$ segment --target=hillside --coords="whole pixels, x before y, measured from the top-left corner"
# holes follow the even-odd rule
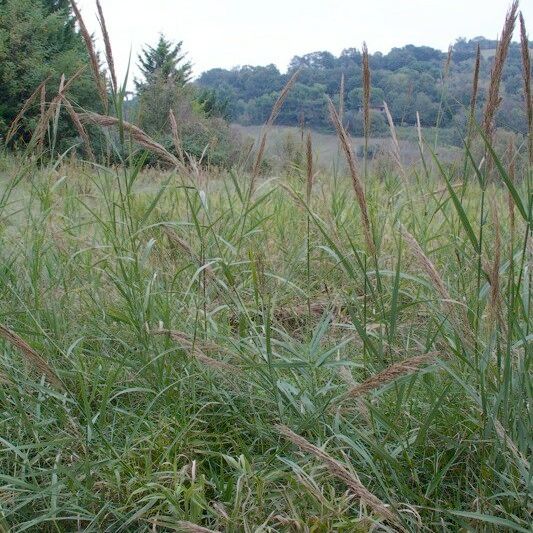
[[[415,125],[417,110],[423,126],[442,126],[461,130],[464,126],[464,109],[470,102],[473,71],[478,45],[481,51],[479,112],[483,108],[493,57],[497,42],[480,37],[470,40],[458,39],[451,49],[450,61],[448,66],[448,54],[430,47],[409,45],[392,49],[387,55],[377,52],[369,56],[372,75],[373,136],[387,135],[386,121],[381,105],[386,100],[396,125]],[[201,74],[197,84],[209,91],[225,104],[227,116],[232,120],[244,125],[263,124],[267,118],[280,90],[295,71],[301,69],[297,82],[278,118],[278,124],[296,126],[304,122],[306,126],[320,130],[330,129],[326,103],[327,96],[338,102],[341,78],[345,78],[345,119],[351,133],[359,136],[362,132],[362,122],[359,110],[362,104],[361,51],[355,48],[345,49],[338,57],[326,51],[315,52],[293,58],[286,73],[281,73],[276,66],[243,66],[231,70],[213,69]],[[498,126],[523,133],[528,129],[523,106],[520,45],[512,42],[502,80],[502,104],[497,119]]]

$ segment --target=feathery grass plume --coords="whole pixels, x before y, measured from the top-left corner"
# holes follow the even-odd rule
[[[65,81],[64,75],[62,76],[58,93],[51,101],[45,114],[41,113],[39,120],[30,140],[29,147],[42,146],[49,122],[54,116],[56,114],[64,96],[72,85],[78,78],[85,69],[85,66],[80,67],[68,81]]]
[[[423,251],[415,237],[402,225],[400,225],[400,230],[418,264],[426,274],[439,295],[448,312],[449,318],[451,320],[458,332],[463,332],[465,340],[468,344],[472,344],[472,333],[468,328],[468,323],[466,315],[462,309],[458,310],[454,303],[448,290],[440,274],[432,262]]]
[[[151,334],[156,335],[164,335],[169,337],[183,348],[191,351],[194,358],[206,366],[219,370],[234,373],[240,373],[240,369],[232,364],[217,360],[206,355],[205,351],[212,351],[225,352],[226,350],[213,343],[211,343],[197,339],[193,340],[189,335],[181,332],[170,330],[159,329],[151,331]]]
[[[505,62],[508,52],[514,30],[517,16],[518,4],[518,0],[514,0],[507,13],[503,29],[498,44],[492,67],[488,94],[484,111],[483,122],[483,129],[488,140],[492,141],[494,130],[494,118],[501,102],[500,93],[500,85]]]
[[[345,103],[345,79],[344,72],[341,76],[341,79],[339,93],[339,110],[338,112],[341,123],[345,124],[344,123]]]
[[[98,13],[98,19],[104,41],[105,49],[106,59],[110,73],[113,91],[116,93],[118,92],[118,86],[112,49],[109,35],[102,7],[101,8],[100,0],[96,0],[97,7]]]
[[[308,131],[306,141],[306,160],[307,182],[306,195],[307,203],[309,204],[310,199],[314,182],[313,154],[312,139],[311,132]]]
[[[275,428],[281,435],[293,443],[301,450],[312,455],[324,464],[332,475],[346,484],[354,495],[364,504],[381,516],[391,522],[398,523],[398,519],[394,512],[389,508],[377,497],[366,488],[355,475],[350,472],[345,466],[322,450],[291,430],[291,429],[283,425],[276,425]]]
[[[369,252],[373,255],[375,255],[376,250],[371,228],[364,188],[358,173],[355,157],[348,134],[341,123],[333,102],[328,98],[329,113],[347,160],[352,180],[352,183],[361,212],[361,217],[366,244]]]
[[[265,151],[267,138],[269,132],[276,119],[279,114],[284,103],[289,93],[293,88],[300,73],[301,69],[297,69],[293,74],[282,90],[273,107],[269,118],[265,124],[258,151],[252,172],[251,192],[254,191],[255,182],[259,174]]]
[[[35,90],[24,103],[21,109],[12,122],[9,129],[6,134],[5,139],[5,144],[7,145],[16,133],[18,129],[20,122],[23,118],[28,110],[34,102],[37,96],[37,95],[41,95],[41,113],[42,115],[43,106],[42,101],[43,89],[45,89],[46,85],[50,78],[49,75],[45,80],[41,82]]]
[[[433,363],[437,357],[437,353],[432,353],[413,357],[394,364],[382,371],[359,384],[354,386],[344,394],[343,400],[351,398],[357,398],[369,392],[392,382],[401,377],[412,374],[419,370],[423,366]]]
[[[69,100],[63,94],[63,102],[68,113],[77,131],[83,142],[87,158],[91,161],[95,162],[95,157],[92,148],[89,136],[80,119],[74,108]]]
[[[363,42],[362,54],[363,94],[363,115],[365,142],[370,135],[370,108],[371,86],[371,73],[369,63],[369,57],[368,48],[366,42]]]
[[[520,22],[521,50],[522,56],[523,77],[524,85],[524,95],[526,103],[526,114],[528,122],[528,137],[529,163],[533,165],[533,97],[531,87],[531,62],[529,44],[529,39],[526,30],[525,22],[522,12],[519,16]]]
[[[388,123],[393,144],[393,156],[394,160],[400,171],[403,180],[406,181],[405,171],[401,159],[401,153],[400,148],[393,119],[388,106],[385,100],[383,103]]]
[[[0,324],[0,336],[19,350],[24,356],[27,362],[37,371],[42,375],[45,375],[49,382],[57,388],[62,389],[64,388],[62,382],[56,374],[41,355],[35,350],[24,340],[14,332],[5,326]]]
[[[182,144],[179,134],[179,132],[176,117],[173,110],[171,108],[169,111],[169,119],[171,127],[173,142],[176,152],[181,163],[185,164]]]
[[[98,93],[102,103],[105,113],[108,113],[108,98],[105,80],[103,78],[101,73],[98,59],[91,36],[88,31],[78,6],[75,0],[70,0],[71,5],[79,26],[81,34],[84,40],[89,56],[91,66]]]
[[[104,127],[122,126],[123,129],[130,134],[133,140],[143,148],[175,167],[179,167],[180,161],[163,147],[149,136],[143,130],[132,124],[113,117],[90,112],[78,114],[80,121]]]

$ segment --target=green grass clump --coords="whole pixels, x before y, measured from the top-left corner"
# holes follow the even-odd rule
[[[379,178],[370,173],[364,184],[376,252],[367,256],[359,209],[348,178],[319,174],[307,203],[304,173],[260,182],[252,194],[248,175],[232,173],[212,180],[190,179],[182,172],[142,172],[127,165],[117,170],[62,162],[46,168],[5,157],[0,164],[0,322],[17,336],[0,340],[0,528],[15,531],[193,531],[194,525],[217,531],[275,531],[460,530],[529,531],[531,515],[531,310],[531,168],[513,182],[498,159],[492,175],[470,169],[457,180],[454,168],[429,161]],[[36,366],[29,345],[61,382],[54,385]],[[354,487],[358,483],[387,508],[385,515]],[[288,439],[278,425],[290,428],[302,441]],[[413,366],[412,358],[428,355],[421,365]],[[364,381],[368,387],[362,395],[353,391]]]

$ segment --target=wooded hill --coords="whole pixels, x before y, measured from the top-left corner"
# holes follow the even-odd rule
[[[450,63],[447,53],[430,47],[409,45],[392,49],[387,55],[377,52],[370,55],[372,79],[373,135],[379,135],[387,130],[382,104],[386,100],[396,125],[415,125],[417,110],[423,126],[441,126],[462,130],[465,122],[464,108],[469,106],[477,47],[481,49],[479,111],[483,106],[497,41],[478,37],[470,40],[458,39],[451,49]],[[356,135],[362,133],[362,120],[360,110],[362,102],[362,52],[354,47],[343,51],[338,57],[327,51],[315,52],[293,58],[286,73],[281,73],[275,65],[238,67],[231,70],[216,68],[203,73],[198,80],[199,85],[212,91],[217,100],[225,102],[227,118],[245,125],[264,123],[280,90],[295,70],[301,69],[298,82],[288,97],[277,122],[284,125],[298,125],[304,122],[306,126],[319,130],[330,128],[326,102],[327,95],[338,102],[342,75],[345,79],[345,120],[352,134]],[[520,44],[512,43],[503,76],[502,91],[503,100],[497,119],[498,126],[520,132],[528,131],[524,110]]]

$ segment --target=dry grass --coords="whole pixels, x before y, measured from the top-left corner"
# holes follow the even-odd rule
[[[30,108],[36,99],[39,94],[41,97],[41,114],[43,110],[43,89],[46,96],[46,83],[49,81],[50,77],[48,77],[43,81],[39,85],[35,90],[24,103],[21,109],[12,122],[9,129],[6,134],[5,139],[6,146],[10,142],[18,130],[21,121],[24,117],[29,108]]]
[[[392,155],[397,166],[404,181],[406,180],[405,171],[402,163],[400,145],[397,137],[396,130],[393,119],[388,106],[386,102],[383,102],[391,136],[393,147]]]
[[[251,191],[253,194],[256,179],[259,175],[266,147],[266,143],[269,131],[276,119],[288,95],[295,84],[300,73],[300,70],[295,71],[282,90],[275,103],[271,111],[271,113],[264,127],[255,162],[253,166],[252,175]]]
[[[333,125],[334,125],[347,161],[352,181],[352,183],[361,212],[361,218],[367,249],[371,255],[375,255],[376,250],[371,228],[370,221],[364,188],[358,172],[354,153],[353,152],[349,136],[341,122],[333,103],[330,99],[328,103],[330,115]]]
[[[96,113],[82,113],[78,115],[81,121],[104,127],[122,127],[126,132],[130,134],[133,140],[143,148],[152,153],[162,160],[175,167],[180,167],[180,161],[174,155],[169,152],[160,144],[155,141],[139,127],[129,123],[110,116],[101,115]]]
[[[93,75],[99,96],[105,112],[107,113],[108,109],[108,99],[106,83],[101,73],[98,57],[95,50],[93,41],[84,21],[83,17],[75,0],[70,0],[71,5],[79,26],[80,32],[84,40],[88,52]]]
[[[489,89],[484,110],[483,123],[483,129],[489,141],[492,140],[494,129],[494,120],[496,113],[501,101],[500,94],[500,88],[503,70],[516,23],[518,7],[518,0],[514,0],[507,14],[494,59],[491,74]]]
[[[45,375],[49,383],[59,389],[63,389],[63,385],[62,382],[57,375],[43,357],[35,350],[22,338],[10,329],[5,326],[0,324],[0,336],[20,351],[23,355],[27,363],[36,371],[41,375]]]
[[[398,519],[394,512],[364,486],[357,477],[338,461],[319,448],[310,443],[304,438],[294,432],[289,428],[283,425],[277,425],[276,428],[281,435],[289,440],[301,450],[312,455],[324,464],[330,473],[332,475],[346,484],[354,496],[376,513],[389,521],[398,524]]]
[[[62,100],[75,128],[78,134],[81,138],[83,142],[87,158],[91,161],[95,162],[95,157],[92,148],[90,139],[88,134],[79,117],[71,103],[63,94]]]
[[[52,99],[45,113],[42,112],[45,108],[45,105],[41,105],[41,116],[31,138],[29,146],[33,147],[37,146],[42,147],[44,142],[44,138],[50,121],[58,111],[65,96],[72,85],[79,77],[86,68],[82,67],[71,76],[67,81],[62,75],[57,95]]]
[[[343,395],[343,400],[358,398],[373,390],[377,389],[402,377],[415,373],[423,366],[434,363],[439,355],[435,353],[413,357],[394,364],[390,366],[381,372],[369,378],[363,382],[354,386]]]
[[[527,34],[524,17],[521,12],[519,16],[520,22],[520,29],[523,79],[524,85],[524,94],[526,110],[526,114],[528,123],[528,138],[529,160],[530,164],[533,164],[533,97],[531,87],[531,63],[529,43],[529,38]]]
[[[102,7],[101,6],[100,0],[96,0],[96,2],[98,13],[98,19],[101,29],[104,41],[105,49],[106,59],[110,73],[113,91],[118,94],[118,85],[114,61],[110,39]]]

